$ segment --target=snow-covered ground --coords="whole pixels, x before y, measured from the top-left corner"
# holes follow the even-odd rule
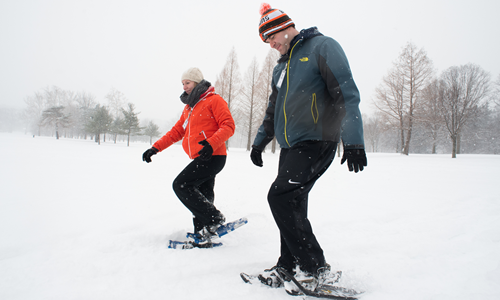
[[[298,299],[287,295],[284,290],[242,283],[239,272],[255,273],[275,264],[279,253],[279,235],[267,205],[267,191],[276,174],[278,154],[264,153],[264,168],[254,167],[244,149],[230,149],[226,166],[216,180],[216,204],[229,220],[245,216],[250,220],[248,224],[223,238],[224,247],[213,249],[175,250],[167,249],[168,239],[179,238],[192,229],[190,213],[177,199],[171,188],[172,180],[189,161],[178,144],[153,157],[153,164],[142,163],[141,156],[150,144],[103,143],[99,146],[90,140],[59,139],[18,134],[0,133],[0,299],[61,299],[142,299]],[[367,170],[357,174],[349,173],[337,157],[330,169],[317,183],[310,195],[309,214],[316,235],[332,268],[344,271],[341,285],[366,290],[362,300],[454,299],[500,300],[500,155],[461,155],[455,160],[449,155],[409,155],[369,153]]]

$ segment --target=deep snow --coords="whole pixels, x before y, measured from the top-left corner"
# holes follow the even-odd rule
[[[278,154],[264,153],[264,168],[254,167],[244,149],[230,149],[226,166],[216,181],[216,204],[229,220],[245,216],[250,220],[248,224],[223,238],[224,247],[183,251],[166,249],[168,238],[181,238],[192,226],[190,213],[177,199],[171,188],[173,179],[189,161],[178,144],[155,156],[150,164],[142,163],[141,156],[150,144],[103,143],[99,146],[90,140],[59,139],[18,134],[0,133],[0,299],[259,299],[298,299],[287,295],[284,290],[244,284],[238,274],[243,271],[253,273],[274,265],[279,253],[279,235],[266,202],[267,191],[276,174]],[[421,299],[500,299],[500,204],[498,172],[500,168],[500,155],[461,155],[455,160],[449,155],[409,155],[368,153],[368,167],[360,174],[349,173],[338,157],[310,194],[309,213],[313,228],[333,269],[343,270],[342,285],[366,290],[362,300]]]

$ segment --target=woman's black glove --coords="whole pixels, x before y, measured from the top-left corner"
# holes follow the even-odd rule
[[[254,165],[261,167],[263,166],[262,154],[262,150],[256,149],[257,148],[252,148],[252,150],[250,154],[251,159]]]
[[[142,160],[147,162],[148,163],[152,162],[151,157],[152,156],[158,153],[159,150],[154,147],[151,148],[147,150],[143,153],[143,158]]]
[[[367,161],[366,154],[364,149],[350,149],[348,150],[344,149],[343,158],[342,156],[341,164],[343,164],[347,159],[347,165],[351,173],[354,169],[355,174],[359,171],[363,171],[364,167],[367,166]]]
[[[213,149],[212,147],[207,140],[204,140],[198,143],[204,147],[198,152],[198,153],[201,160],[206,161],[210,160],[213,154]]]

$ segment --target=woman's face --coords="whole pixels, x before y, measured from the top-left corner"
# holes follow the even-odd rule
[[[193,81],[189,80],[183,80],[182,83],[184,91],[189,95],[194,88],[194,87],[198,84]]]

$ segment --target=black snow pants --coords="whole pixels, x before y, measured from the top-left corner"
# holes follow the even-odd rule
[[[281,252],[277,265],[292,271],[296,265],[300,266],[301,270],[313,274],[326,264],[322,249],[313,233],[312,228],[307,216],[308,208],[308,195],[316,181],[328,168],[334,159],[338,142],[325,141],[307,141],[296,144],[290,148],[283,148],[280,153],[278,176],[270,188],[268,195],[268,201],[275,221],[280,231],[281,245]]]
[[[179,199],[193,214],[194,232],[200,231],[203,227],[219,223],[223,223],[225,219],[223,215],[214,205],[215,193],[214,194],[215,179],[216,175],[224,168],[226,161],[226,155],[219,155],[217,156],[212,156],[210,160],[204,161],[197,157],[177,176],[173,183],[173,189]]]

